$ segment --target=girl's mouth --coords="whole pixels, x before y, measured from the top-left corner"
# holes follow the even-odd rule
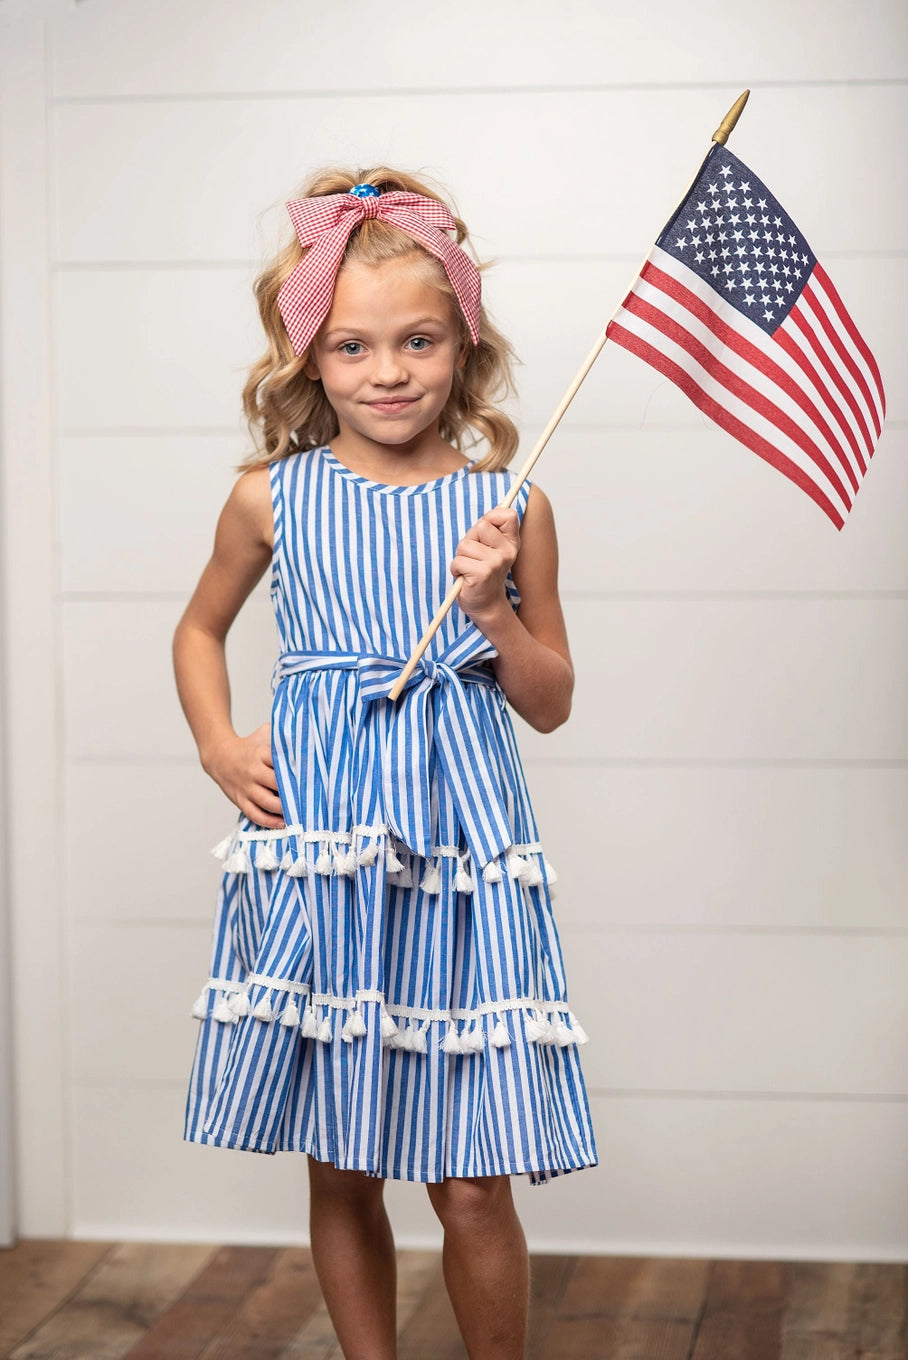
[[[391,398],[383,400],[367,402],[370,409],[383,413],[393,414],[405,410],[410,406],[416,402],[417,398]]]

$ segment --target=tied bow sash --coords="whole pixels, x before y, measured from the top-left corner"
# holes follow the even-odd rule
[[[506,851],[514,842],[495,773],[488,760],[483,737],[474,718],[464,684],[483,684],[494,689],[496,680],[481,660],[495,654],[483,637],[465,650],[462,639],[435,660],[423,657],[407,683],[390,716],[387,738],[382,744],[382,778],[385,818],[393,834],[414,853],[430,859],[433,848],[429,777],[431,752],[451,793],[473,860],[482,867]],[[349,653],[285,652],[275,666],[275,687],[288,676],[324,669],[358,670],[361,697],[367,709],[386,698],[405,663],[398,659]]]

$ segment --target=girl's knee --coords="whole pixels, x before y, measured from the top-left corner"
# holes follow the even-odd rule
[[[485,1224],[513,1211],[510,1180],[506,1175],[474,1178],[449,1178],[442,1182],[427,1185],[430,1203],[445,1229],[478,1230]]]
[[[314,1157],[308,1157],[310,1189],[311,1195],[324,1198],[330,1197],[349,1202],[367,1204],[382,1200],[385,1180],[354,1170],[342,1170],[330,1163],[317,1161]]]

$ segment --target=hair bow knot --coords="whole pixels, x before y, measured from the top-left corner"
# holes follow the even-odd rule
[[[299,241],[308,252],[280,288],[277,303],[295,354],[302,356],[330,310],[337,275],[352,231],[365,219],[381,219],[403,231],[441,261],[466,320],[474,346],[479,340],[481,289],[479,270],[466,253],[443,232],[456,229],[454,218],[444,204],[425,196],[399,191],[364,197],[345,193],[289,201],[286,205]]]

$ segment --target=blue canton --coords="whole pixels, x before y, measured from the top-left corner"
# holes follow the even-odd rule
[[[817,260],[800,231],[766,186],[726,148],[715,144],[708,153],[690,193],[666,225],[656,244],[683,264],[768,334],[775,332],[795,305]]]

